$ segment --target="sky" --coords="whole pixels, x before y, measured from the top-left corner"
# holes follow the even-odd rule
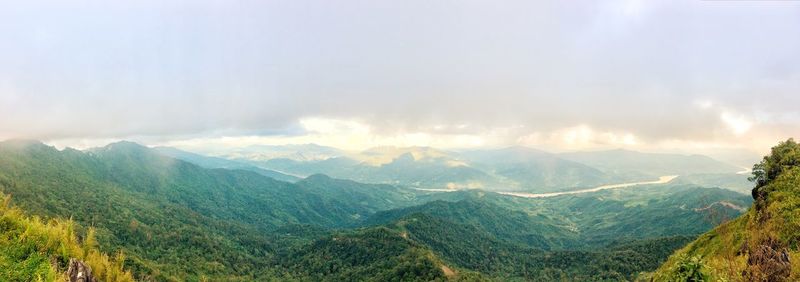
[[[746,150],[763,152],[780,140],[800,136],[800,1],[414,1],[146,1],[33,1],[5,3],[0,14],[0,139],[21,138],[42,140],[58,146],[89,147],[124,139],[150,144],[184,147],[233,147],[260,144],[317,143],[356,151],[375,146],[431,146],[451,149],[521,145],[556,151],[626,148],[650,151],[705,151]]]

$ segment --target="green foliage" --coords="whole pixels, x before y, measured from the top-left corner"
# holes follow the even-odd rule
[[[201,277],[250,280],[257,276],[272,275],[269,267],[274,255],[286,246],[267,235],[283,225],[311,223],[329,227],[352,225],[359,220],[353,215],[368,212],[359,205],[317,195],[300,186],[274,180],[251,172],[201,168],[191,164],[162,156],[146,148],[130,143],[119,143],[87,153],[71,150],[59,151],[39,143],[7,142],[0,146],[0,190],[14,195],[16,203],[28,211],[49,217],[71,217],[83,225],[97,227],[96,238],[104,252],[115,253],[122,249],[129,257],[125,264],[142,280],[197,280]]]
[[[405,233],[406,237],[429,248],[444,260],[462,268],[477,271],[502,280],[518,279],[542,281],[559,280],[581,281],[594,280],[624,280],[633,279],[639,272],[654,270],[672,252],[689,241],[691,237],[676,237],[620,243],[591,251],[543,251],[523,245],[495,238],[490,234],[472,225],[443,220],[437,217],[423,213],[414,213],[392,224],[392,228]]]
[[[701,261],[700,257],[696,256],[689,257],[685,256],[681,256],[676,265],[673,278],[677,281],[699,282],[704,281],[711,281],[708,275],[703,273],[703,265]]]
[[[72,257],[85,262],[92,270],[93,275],[105,281],[134,281],[131,273],[123,269],[122,263],[126,260],[121,253],[113,259],[97,250],[93,237],[94,230],[90,229],[88,234],[81,244],[74,232],[75,225],[72,221],[54,220],[43,222],[39,217],[27,217],[18,209],[9,205],[10,197],[0,193],[0,281],[49,281],[64,280],[67,264]]]
[[[404,239],[401,233],[380,227],[334,235],[317,241],[294,252],[282,263],[296,275],[307,277],[315,281],[339,281],[352,280],[357,277],[363,277],[370,281],[433,281],[444,280],[445,276],[439,265],[426,250],[412,241]]]
[[[305,280],[425,280],[452,279],[464,281],[487,278],[474,270],[496,279],[585,280],[610,280],[631,279],[637,272],[651,270],[686,237],[657,238],[675,235],[694,235],[712,226],[703,219],[704,196],[713,203],[723,200],[742,205],[737,198],[718,189],[699,189],[693,186],[638,188],[646,197],[609,192],[541,199],[525,199],[478,191],[431,193],[385,185],[370,185],[315,175],[293,184],[276,180],[243,170],[207,169],[168,157],[133,143],[118,143],[87,152],[72,150],[59,151],[39,143],[23,142],[0,142],[0,190],[13,194],[17,205],[44,218],[71,218],[80,224],[73,227],[87,246],[97,246],[106,253],[124,252],[126,259],[118,259],[142,281],[202,281]],[[72,252],[67,248],[55,248],[60,254]],[[84,248],[80,255],[91,256],[92,252]],[[42,259],[31,256],[34,267]],[[350,230],[368,223],[373,227]],[[80,226],[93,226],[95,231],[84,229]],[[616,239],[634,243],[621,244]]]
[[[306,189],[310,192],[341,202],[355,204],[361,209],[357,215],[360,219],[364,219],[376,212],[386,210],[409,206],[416,204],[420,193],[416,190],[387,185],[364,184],[349,180],[334,179],[325,175],[319,174],[314,174],[296,183],[297,185]]]
[[[752,281],[797,281],[800,277],[800,267],[797,262],[800,256],[800,187],[800,147],[792,138],[772,148],[771,154],[755,165],[752,179],[757,183],[752,195],[757,199],[752,208],[745,214],[734,220],[724,224],[705,234],[672,256],[653,276],[656,281],[691,281],[698,278],[697,274],[702,273],[702,279],[714,281],[722,280],[733,281],[745,280]]]
[[[521,211],[507,209],[493,203],[489,200],[477,199],[467,199],[456,202],[436,201],[417,206],[380,212],[368,219],[367,224],[374,224],[387,223],[415,213],[422,213],[446,220],[472,226],[500,239],[525,245],[540,249],[559,249],[577,244],[577,234],[557,225],[555,221],[542,217],[531,216]]]
[[[765,156],[760,163],[754,164],[752,171],[751,181],[756,182],[756,189],[767,184],[767,183],[776,178],[785,170],[800,165],[800,145],[791,138],[782,142],[771,149],[770,155]]]
[[[545,249],[584,248],[598,248],[621,239],[636,240],[650,238],[700,234],[712,228],[721,222],[735,217],[742,213],[741,208],[749,206],[752,201],[748,196],[728,190],[715,188],[700,188],[694,185],[678,184],[665,184],[581,194],[536,199],[512,197],[479,191],[466,191],[437,194],[426,200],[439,200],[454,202],[465,200],[482,203],[494,208],[471,208],[463,203],[449,207],[445,203],[425,205],[376,214],[371,221],[388,222],[411,212],[427,210],[432,214],[457,222],[468,222],[479,227],[485,226],[484,230],[498,237]],[[524,234],[540,235],[548,240],[544,244],[532,244],[514,238],[524,238]],[[523,212],[527,217],[519,216]]]

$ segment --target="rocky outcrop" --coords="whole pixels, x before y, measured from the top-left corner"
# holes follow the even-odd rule
[[[81,261],[73,258],[74,259],[70,259],[68,266],[67,275],[70,282],[97,282],[97,280],[92,274],[91,268],[87,265]]]

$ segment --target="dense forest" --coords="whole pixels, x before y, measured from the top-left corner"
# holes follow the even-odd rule
[[[13,203],[27,212],[40,216],[42,221],[73,219],[75,238],[96,238],[100,252],[125,255],[116,261],[140,281],[189,281],[318,280],[339,281],[343,279],[384,281],[399,280],[632,280],[641,272],[654,270],[671,252],[717,223],[710,215],[722,217],[739,215],[737,207],[750,204],[749,197],[726,190],[681,184],[637,188],[638,192],[612,191],[538,199],[519,198],[477,190],[442,193],[422,191],[401,186],[366,184],[316,174],[293,183],[276,180],[251,169],[204,168],[134,143],[122,142],[86,151],[61,150],[33,141],[9,141],[0,143],[0,190],[13,196]]]

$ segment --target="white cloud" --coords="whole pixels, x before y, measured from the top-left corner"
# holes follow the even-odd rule
[[[612,131],[604,130],[598,130],[584,124],[565,128],[557,129],[553,131],[544,133],[540,132],[531,133],[517,138],[517,143],[526,146],[544,148],[557,151],[588,150],[595,149],[606,149],[624,147],[633,147],[641,145],[635,134],[627,132]]]
[[[433,132],[412,132],[400,131],[387,133],[374,131],[371,127],[365,123],[353,120],[344,120],[332,118],[315,117],[311,118],[302,118],[299,123],[306,134],[290,136],[286,135],[274,136],[231,136],[212,138],[197,138],[164,142],[159,145],[172,146],[199,151],[207,151],[212,148],[218,147],[225,148],[232,148],[260,144],[266,145],[299,144],[313,143],[347,150],[358,151],[374,147],[387,146],[407,147],[412,146],[425,146],[441,148],[473,148],[487,145],[487,136],[464,134],[441,134]]]
[[[713,107],[714,105],[713,101],[709,100],[696,100],[694,103],[694,105],[702,109],[709,109]]]
[[[622,2],[621,10],[624,15],[631,17],[640,17],[645,11],[645,1],[639,0],[626,0]]]
[[[360,135],[369,134],[370,130],[369,126],[360,122],[352,120],[347,120],[323,118],[302,118],[299,122],[302,127],[308,132],[316,134],[345,134]]]
[[[800,101],[800,37],[787,35],[797,33],[798,2],[786,1],[752,9],[746,5],[720,5],[706,1],[656,1],[636,0],[600,1],[571,5],[545,1],[514,1],[502,5],[466,1],[456,6],[437,3],[378,1],[343,3],[316,0],[313,12],[304,1],[253,1],[234,6],[199,0],[188,10],[183,4],[165,5],[143,0],[122,7],[110,1],[82,6],[21,0],[0,11],[0,26],[25,26],[7,29],[0,62],[0,138],[66,139],[63,144],[85,145],[99,143],[85,140],[130,139],[156,145],[174,139],[191,145],[206,142],[228,146],[243,144],[317,143],[347,148],[414,145],[452,148],[522,144],[559,149],[613,146],[648,146],[669,139],[706,143],[774,144],[779,139],[800,133],[797,105]],[[42,29],[53,42],[42,42]]]
[[[720,116],[720,118],[733,134],[737,135],[742,135],[746,133],[750,130],[753,125],[753,122],[743,115],[739,115],[733,114],[729,112],[723,112]]]

